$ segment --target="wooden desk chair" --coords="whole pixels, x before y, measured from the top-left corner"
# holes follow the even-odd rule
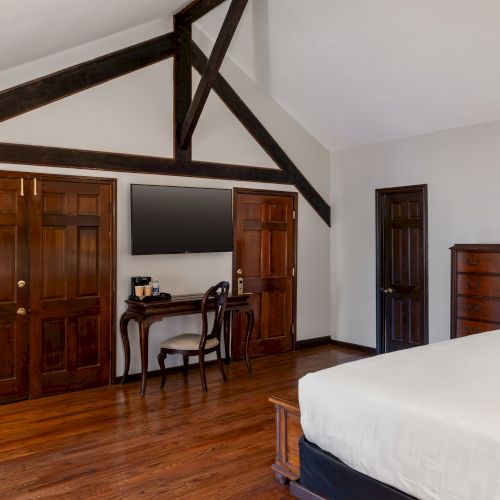
[[[201,380],[203,390],[207,392],[207,386],[204,361],[205,355],[215,351],[217,355],[218,364],[224,381],[226,381],[226,377],[221,357],[220,339],[229,288],[229,283],[224,281],[209,288],[203,297],[201,305],[202,327],[202,331],[201,335],[197,334],[186,333],[167,339],[160,344],[161,351],[158,355],[158,360],[161,372],[161,388],[165,386],[166,377],[165,360],[168,354],[182,354],[184,363],[183,370],[184,375],[187,374],[190,356],[198,356]],[[211,329],[209,333],[207,314],[207,302],[215,301],[214,321]]]

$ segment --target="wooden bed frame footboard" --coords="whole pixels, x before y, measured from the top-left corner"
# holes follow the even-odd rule
[[[303,434],[300,422],[300,410],[298,404],[277,396],[269,397],[269,401],[275,405],[276,417],[276,460],[272,467],[277,480],[282,484],[286,484],[290,481],[297,481],[300,477],[299,440]]]
[[[282,484],[290,483],[290,494],[300,500],[326,500],[324,497],[302,485],[299,481],[301,475],[300,468],[299,441],[304,434],[300,422],[300,411],[298,403],[274,395],[268,400],[275,405],[276,425],[276,462],[271,466],[278,481]],[[345,489],[346,483],[350,489],[353,483],[358,484],[357,494],[351,498],[390,498],[394,500],[405,500],[414,499],[414,497],[356,471],[351,469],[336,458],[326,452],[322,452],[337,463],[342,465],[341,469],[333,467],[332,462],[326,465],[336,472],[337,482],[344,484],[344,493],[342,498],[346,498]],[[374,495],[365,496],[368,488]],[[341,474],[345,481],[339,481]],[[363,491],[360,497],[360,486]],[[324,471],[318,473],[323,475]]]

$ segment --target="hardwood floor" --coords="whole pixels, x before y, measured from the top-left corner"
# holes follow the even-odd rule
[[[101,388],[0,406],[0,499],[79,498],[181,498],[185,499],[266,498],[272,499],[289,498],[288,487],[279,485],[270,468],[274,458],[275,446],[274,409],[267,399],[272,395],[289,396],[295,392],[298,378],[306,373],[366,356],[362,353],[346,348],[323,346],[253,360],[254,376],[248,376],[243,362],[236,362],[226,368],[228,382],[223,385],[217,366],[212,365],[207,368],[208,393],[203,393],[197,369],[191,369],[186,379],[179,373],[168,375],[164,391],[159,389],[159,377],[149,380],[147,397],[139,398],[139,383]]]

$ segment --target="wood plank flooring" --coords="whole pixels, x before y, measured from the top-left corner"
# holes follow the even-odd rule
[[[274,407],[266,399],[272,395],[289,395],[295,392],[298,379],[306,373],[367,356],[351,349],[326,346],[252,360],[255,375],[248,376],[243,362],[236,362],[226,368],[228,383],[222,383],[217,365],[209,366],[207,372],[209,393],[202,392],[197,369],[191,369],[186,379],[179,372],[168,376],[164,391],[159,389],[159,378],[151,378],[145,398],[139,398],[139,383],[102,388],[0,406],[0,499],[83,498],[120,499],[124,498],[243,499],[272,499],[289,498],[288,487],[279,485],[271,470],[275,449]]]

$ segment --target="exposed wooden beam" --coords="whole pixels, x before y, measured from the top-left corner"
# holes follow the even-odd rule
[[[200,117],[202,111],[230,44],[238,25],[248,0],[232,0],[218,36],[215,43],[190,106],[188,110],[182,127],[180,141],[181,147],[186,148],[191,142],[191,138]]]
[[[191,24],[217,6],[224,2],[226,0],[194,0],[183,9],[174,16],[177,20],[179,22],[183,24]]]
[[[284,172],[278,169],[255,167],[200,161],[177,160],[169,158],[85,150],[29,145],[8,143],[0,143],[0,163],[5,163],[50,166],[133,173],[142,173],[232,180],[286,184],[292,184],[289,176]]]
[[[185,146],[181,145],[181,135],[182,127],[192,99],[192,76],[191,53],[191,24],[185,25],[179,22],[174,17],[174,32],[177,42],[178,49],[174,57],[173,85],[174,107],[174,122],[173,126],[174,134],[174,159],[191,160],[192,156],[192,149],[190,143]]]
[[[330,226],[331,212],[329,205],[303,175],[281,147],[224,78],[218,73],[213,85],[213,89],[241,123],[279,167],[287,173],[298,190],[311,205],[326,223]],[[208,60],[199,47],[192,41],[192,62],[195,69],[202,74],[207,66]]]
[[[105,55],[22,84],[0,92],[0,122],[21,114],[22,114],[60,99],[163,60],[173,55],[176,48],[175,39],[172,32],[135,45]]]

